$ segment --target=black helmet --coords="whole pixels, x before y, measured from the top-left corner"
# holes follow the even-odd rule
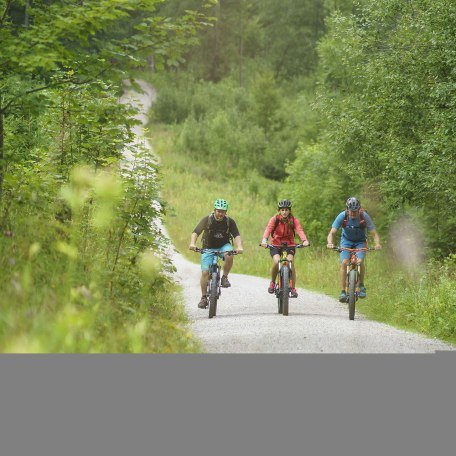
[[[279,209],[284,208],[289,208],[291,209],[292,204],[290,200],[286,199],[285,199],[278,202],[278,207]]]
[[[348,210],[353,211],[360,209],[361,205],[359,201],[356,197],[349,197],[346,202],[346,206]]]

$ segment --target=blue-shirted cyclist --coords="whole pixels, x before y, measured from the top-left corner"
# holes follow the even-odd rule
[[[361,205],[358,199],[354,197],[349,197],[346,202],[346,210],[341,212],[334,221],[327,237],[327,248],[334,248],[334,237],[340,227],[342,227],[342,232],[340,244],[341,247],[354,249],[366,247],[367,243],[367,239],[366,228],[373,237],[375,244],[374,249],[381,250],[380,238],[370,217],[365,210],[361,208]],[[346,265],[351,254],[347,251],[340,252],[340,274],[341,292],[339,298],[339,302],[346,302],[347,294],[346,296],[345,285]],[[359,297],[366,298],[366,289],[364,284],[365,266],[363,260],[365,256],[365,251],[361,251],[356,253],[360,263],[360,274],[358,286],[360,290]]]

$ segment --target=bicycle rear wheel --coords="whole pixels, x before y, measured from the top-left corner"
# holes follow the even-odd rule
[[[289,290],[290,292],[289,283],[289,277],[290,271],[288,267],[289,266],[283,266],[281,270],[282,280],[281,295],[283,315],[286,316],[288,315],[289,301]]]
[[[356,292],[356,288],[357,276],[356,271],[357,270],[353,269],[349,271],[349,285],[348,290],[349,318],[350,320],[354,320],[355,314]]]
[[[217,272],[213,272],[211,275],[210,281],[209,304],[209,318],[213,318],[216,314],[217,303],[218,297],[218,276]]]

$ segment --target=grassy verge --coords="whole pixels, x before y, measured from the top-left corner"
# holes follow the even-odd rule
[[[220,169],[217,164],[195,159],[175,150],[177,131],[168,126],[152,125],[150,129],[151,143],[161,159],[163,187],[162,195],[167,204],[165,223],[173,241],[182,254],[195,263],[199,261],[198,257],[188,250],[190,235],[197,222],[211,211],[211,205],[214,198],[222,197],[228,200],[230,205],[229,214],[237,223],[244,241],[245,255],[236,258],[233,272],[255,275],[268,278],[271,260],[269,254],[258,246],[266,223],[275,211],[277,198],[282,196],[278,184],[244,170]],[[367,260],[367,275],[368,299],[359,302],[358,310],[373,319],[406,329],[456,343],[456,290],[454,278],[455,265],[453,260],[441,267],[434,265],[417,278],[398,268],[386,250],[372,253]],[[296,260],[298,275],[298,286],[335,296],[339,293],[338,256],[322,247],[313,245],[310,249],[299,251]],[[305,220],[301,220],[305,230]]]
[[[150,226],[157,213],[150,205],[155,189],[155,180],[137,179],[137,173],[119,179],[116,172],[95,173],[87,168],[81,168],[74,173],[68,184],[60,192],[58,188],[48,202],[44,197],[36,207],[13,202],[8,205],[8,236],[0,236],[0,266],[2,273],[2,286],[0,290],[0,352],[11,353],[109,353],[130,352],[175,353],[200,352],[200,345],[189,332],[180,292],[164,271],[170,268],[165,259],[160,258],[158,247],[163,241]],[[5,214],[6,208],[0,205],[0,214]]]

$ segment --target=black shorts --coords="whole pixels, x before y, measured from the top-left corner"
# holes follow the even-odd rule
[[[281,253],[284,248],[282,247],[272,247],[274,248],[270,248],[269,251],[272,258],[275,254],[281,255]],[[295,247],[286,247],[285,249],[287,252],[287,254],[295,255],[295,251],[296,251]]]

